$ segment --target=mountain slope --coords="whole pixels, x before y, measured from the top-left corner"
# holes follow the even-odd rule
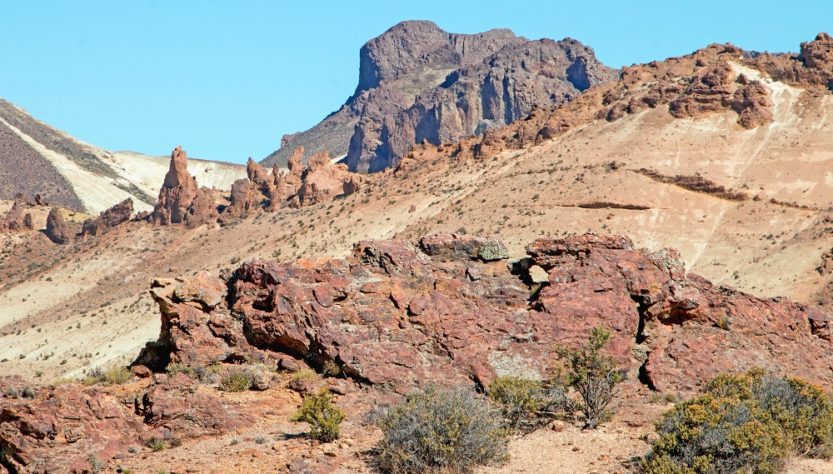
[[[237,261],[256,257],[285,259],[308,256],[345,256],[360,239],[420,236],[436,232],[493,234],[506,241],[513,256],[524,256],[523,246],[538,237],[580,234],[588,231],[629,235],[636,245],[658,251],[667,246],[679,249],[687,270],[759,296],[786,296],[808,303],[830,303],[829,285],[833,282],[833,214],[833,179],[830,175],[833,144],[833,96],[822,81],[773,80],[776,71],[822,74],[796,56],[753,56],[731,46],[711,46],[691,55],[627,69],[622,80],[593,87],[566,105],[548,111],[540,110],[508,127],[457,144],[416,148],[394,172],[369,175],[356,194],[308,207],[258,211],[225,227],[212,225],[189,229],[179,226],[154,227],[144,222],[129,222],[100,237],[59,247],[38,233],[4,236],[0,265],[0,356],[15,362],[0,365],[0,370],[26,374],[42,369],[47,375],[78,374],[86,368],[102,366],[133,353],[159,331],[158,312],[146,292],[149,279],[232,269]],[[42,292],[44,281],[49,281],[50,292]]]
[[[310,130],[284,137],[280,149],[266,158],[263,164],[285,163],[293,149],[303,145],[309,154],[324,150],[335,156],[346,155],[346,161],[352,171],[373,172],[394,166],[413,144],[425,141],[436,144],[452,141],[505,125],[525,116],[535,107],[565,103],[591,85],[615,78],[615,72],[597,61],[591,49],[572,39],[531,41],[515,36],[510,30],[496,30],[470,35],[447,33],[431,22],[410,21],[398,24],[363,46],[360,53],[359,82],[355,93],[342,107]]]
[[[48,202],[75,210],[95,214],[127,198],[132,198],[136,209],[140,211],[151,209],[168,166],[168,159],[126,152],[111,152],[82,142],[35,119],[23,110],[0,98],[0,199],[10,199],[19,192],[31,197],[38,193]],[[191,165],[201,185],[229,189],[233,181],[245,175],[245,166],[196,160]]]

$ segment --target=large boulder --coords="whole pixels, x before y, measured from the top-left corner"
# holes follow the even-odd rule
[[[64,219],[60,208],[52,208],[47,217],[45,234],[55,243],[60,244],[64,244],[70,241],[72,237],[72,234]]]

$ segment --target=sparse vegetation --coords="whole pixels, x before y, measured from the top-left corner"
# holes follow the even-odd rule
[[[616,393],[616,387],[623,379],[622,371],[617,366],[614,359],[610,356],[603,353],[603,349],[610,339],[610,332],[602,327],[597,327],[592,330],[588,341],[582,346],[576,349],[559,348],[558,353],[561,360],[566,366],[566,371],[565,385],[571,387],[578,393],[580,400],[576,408],[583,413],[585,428],[595,428],[601,423],[608,420],[613,414],[610,408],[610,404]]]
[[[558,413],[569,410],[569,401],[565,395],[563,388],[556,384],[550,385],[540,381],[510,376],[502,376],[494,380],[490,385],[488,391],[488,396],[500,409],[507,425],[515,429],[523,431],[530,431],[546,423]]]
[[[229,392],[240,392],[248,390],[253,385],[252,376],[244,369],[234,367],[234,368],[227,368],[221,376],[219,384],[221,390]]]
[[[304,397],[301,408],[292,416],[291,421],[309,423],[311,428],[309,434],[311,438],[324,442],[331,442],[339,438],[341,424],[345,418],[345,414],[333,403],[331,394],[325,389],[316,394]]]
[[[167,448],[167,445],[163,439],[158,438],[154,437],[147,441],[146,446],[155,452],[163,450]]]
[[[132,379],[133,375],[131,371],[125,367],[120,366],[116,366],[102,371],[102,370],[98,368],[92,369],[86,377],[81,381],[86,385],[92,385],[100,383],[107,385],[118,385],[123,384]]]
[[[475,467],[505,460],[507,456],[507,443],[508,431],[502,425],[499,414],[487,401],[468,390],[460,388],[445,391],[429,387],[426,391],[411,393],[401,405],[382,409],[372,414],[372,418],[383,431],[383,438],[377,448],[378,467],[385,472],[408,473],[441,472],[469,472]]]
[[[833,455],[833,402],[821,389],[798,379],[771,376],[758,369],[743,374],[719,376],[710,382],[704,394],[680,404],[663,416],[656,426],[660,436],[643,463],[643,471],[649,474],[682,473],[743,472],[769,473],[782,471],[784,458],[789,454],[827,458]]]

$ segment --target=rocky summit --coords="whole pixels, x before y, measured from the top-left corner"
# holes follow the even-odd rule
[[[413,145],[426,142],[436,145],[483,133],[525,117],[536,107],[548,107],[565,103],[593,85],[616,78],[615,71],[599,62],[590,48],[573,39],[553,40],[530,40],[514,35],[510,30],[492,30],[484,33],[468,35],[445,32],[431,21],[409,21],[398,24],[363,46],[360,52],[359,82],[355,92],[340,109],[309,130],[283,137],[280,149],[265,159],[263,164],[285,163],[294,147],[303,146],[312,154],[325,151],[334,156],[345,156],[350,170],[366,173],[395,167]]]

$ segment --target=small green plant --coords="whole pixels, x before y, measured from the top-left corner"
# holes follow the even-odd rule
[[[311,427],[310,432],[310,437],[323,442],[330,442],[338,439],[340,432],[340,426],[346,415],[333,403],[330,393],[325,388],[319,393],[305,397],[299,410],[292,416],[291,421],[308,423]]]
[[[486,401],[469,390],[461,388],[443,391],[430,387],[424,391],[411,393],[401,405],[381,409],[372,414],[372,419],[383,430],[383,438],[377,447],[377,460],[379,468],[384,472],[407,473],[442,472],[468,472],[477,466],[503,461],[507,458],[507,440],[509,432],[502,426],[500,414]]]
[[[622,370],[618,368],[613,358],[603,353],[603,349],[610,339],[610,332],[603,327],[597,327],[592,329],[589,339],[584,345],[576,349],[558,348],[558,356],[566,366],[567,371],[565,383],[579,394],[580,400],[578,407],[584,416],[584,423],[586,428],[594,428],[611,417],[613,413],[609,408],[610,404],[617,392],[616,387],[623,379]]]
[[[166,449],[167,445],[163,439],[158,438],[154,437],[147,441],[146,446],[155,452],[161,451]]]
[[[248,390],[252,385],[252,380],[251,375],[242,369],[236,368],[228,368],[221,377],[219,385],[221,390],[229,392],[240,392]]]
[[[784,458],[789,454],[827,458],[833,455],[833,402],[821,389],[798,379],[771,376],[758,369],[741,374],[723,374],[711,381],[703,395],[679,404],[663,416],[656,428],[660,436],[643,462],[643,471],[649,474],[680,473],[744,472],[774,473],[782,471]]]
[[[521,431],[530,431],[546,423],[558,413],[568,410],[569,404],[562,387],[556,385],[548,386],[540,381],[510,376],[497,377],[488,387],[488,396],[500,409],[508,426]]]

